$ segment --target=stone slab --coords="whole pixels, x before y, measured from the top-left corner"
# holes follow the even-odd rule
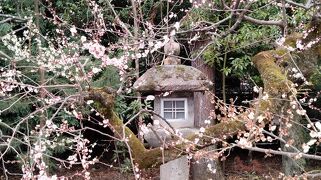
[[[191,171],[192,171],[191,175],[191,179],[194,180],[223,180],[225,179],[223,174],[222,173],[220,165],[218,160],[204,157],[201,158],[197,160],[193,159],[191,163]]]
[[[183,156],[179,158],[166,163],[160,166],[160,180],[187,180],[189,179],[190,167],[189,161],[187,157],[188,156]]]

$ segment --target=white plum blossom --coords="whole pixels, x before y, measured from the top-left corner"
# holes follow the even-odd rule
[[[155,98],[156,97],[152,95],[149,95],[146,97],[146,101],[153,101]]]
[[[164,38],[163,36],[164,42],[162,41],[158,41],[154,44],[152,50],[151,48],[151,53],[152,53],[163,47],[169,40],[168,36],[164,36]]]
[[[104,56],[105,52],[105,47],[100,44],[97,42],[93,43],[91,42],[87,43],[84,43],[83,46],[84,49],[88,49],[90,54],[91,54],[96,58],[102,58]]]
[[[293,74],[293,77],[297,79],[303,79],[304,80],[305,79],[303,75],[303,74],[298,72],[298,73]]]
[[[108,126],[109,120],[110,119],[104,119],[102,123],[103,123],[103,127],[106,128]]]
[[[321,123],[319,121],[315,123],[316,128],[320,131],[321,131]]]
[[[293,73],[297,73],[299,71],[295,68],[293,68],[291,69]]]
[[[211,122],[211,121],[207,119],[207,120],[204,121],[205,124],[210,124]]]
[[[170,31],[170,37],[171,37],[175,36],[176,32],[176,29],[172,29],[174,30]]]
[[[87,40],[85,36],[81,36],[81,39],[80,39],[83,44],[86,40]]]
[[[75,25],[74,27],[73,25],[70,29],[70,31],[73,37],[77,32]]]
[[[169,42],[170,39],[168,35],[164,35],[163,38],[164,40],[163,44],[167,44],[165,43]]]
[[[162,95],[165,97],[169,95],[171,93],[167,92],[166,92]]]
[[[304,154],[305,153],[307,153],[312,145],[313,145],[318,141],[315,139],[311,139],[311,140],[306,143],[305,142],[302,146]]]
[[[258,122],[260,123],[264,120],[264,116],[260,115],[257,117]]]
[[[264,100],[268,100],[269,96],[269,95],[265,93],[265,95],[263,95],[262,99]]]
[[[75,118],[80,119],[82,119],[82,115],[81,112],[77,112],[76,110],[73,110],[72,113],[73,114]]]
[[[304,153],[307,153],[309,151],[310,147],[309,145],[305,144],[303,144],[302,147]]]
[[[297,102],[295,101],[291,101],[290,104],[291,108],[294,109],[297,107]]]
[[[98,73],[102,71],[100,68],[93,67],[92,70],[92,71],[94,74]]]
[[[160,125],[160,124],[159,120],[155,120],[153,121],[154,125],[157,125],[155,126],[159,125]]]
[[[276,40],[276,44],[280,46],[283,46],[285,41],[285,37],[283,35],[283,37]]]
[[[254,118],[254,112],[250,112],[250,114],[248,116],[249,119],[253,120]]]
[[[247,147],[252,147],[252,143],[247,140],[247,138],[242,138],[244,137],[240,138],[239,140],[236,140],[237,144],[238,145],[242,148]]]
[[[308,143],[307,141],[307,145],[311,146],[315,144],[317,141],[316,139],[311,139]]]
[[[57,175],[50,176],[44,175],[40,175],[39,177],[38,175],[38,180],[58,180],[58,179]]]
[[[303,110],[298,109],[297,108],[296,113],[300,115],[305,115],[306,114],[306,110],[302,109]]]
[[[90,172],[86,171],[85,174],[85,179],[90,179]]]
[[[48,104],[52,105],[57,103],[61,101],[61,97],[59,96],[54,96],[56,97],[47,98],[43,100]]]
[[[172,12],[170,12],[169,17],[170,18],[176,18],[177,16],[178,15]]]
[[[299,41],[296,41],[296,48],[300,49],[298,50],[303,50],[304,48],[304,47],[301,40],[297,40]]]
[[[128,67],[127,64],[127,60],[125,56],[123,56],[116,58],[110,58],[106,55],[101,58],[102,62],[102,67],[111,66],[113,66],[119,69],[121,74],[125,69],[129,68]]]
[[[85,103],[89,105],[93,103],[95,102],[93,100],[89,100]]]
[[[307,128],[311,129],[310,128],[312,127],[311,124],[307,124]]]
[[[211,166],[213,165],[209,163],[207,166],[208,170],[214,174],[216,173],[216,169]]]
[[[149,129],[146,125],[147,124],[143,124],[140,128],[141,132],[139,133],[142,135],[148,134],[150,130]]]
[[[267,140],[268,142],[272,142],[274,140],[269,136],[268,135]]]
[[[321,136],[321,132],[312,131],[308,134],[313,138],[320,138]]]
[[[194,41],[198,40],[200,38],[200,34],[198,33],[197,33],[192,37],[194,38],[192,38],[187,42],[190,44]]]
[[[272,131],[272,132],[276,130],[276,125],[271,126],[270,129],[269,127],[270,131]]]
[[[179,30],[180,26],[180,22],[176,22],[174,25],[174,28],[177,30]]]

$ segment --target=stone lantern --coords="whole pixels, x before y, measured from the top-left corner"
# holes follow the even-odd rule
[[[183,136],[187,136],[198,131],[199,130],[198,121],[204,121],[204,119],[198,119],[198,116],[193,112],[199,112],[202,107],[194,105],[194,93],[199,92],[203,92],[212,87],[213,83],[199,70],[191,66],[181,65],[177,56],[179,55],[179,50],[172,49],[174,47],[179,48],[179,44],[175,42],[171,39],[167,45],[165,45],[164,50],[168,55],[164,61],[164,65],[156,66],[149,69],[135,82],[133,86],[136,91],[140,92],[144,95],[155,95],[154,104],[154,112],[160,116],[153,116],[153,125],[151,126],[152,130],[148,133],[144,135],[145,140],[149,143],[149,145],[154,147],[159,146],[164,143],[160,140],[170,140],[170,132],[174,131],[179,131]]]

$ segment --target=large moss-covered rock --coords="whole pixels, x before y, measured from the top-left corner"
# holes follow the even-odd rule
[[[133,87],[138,91],[142,92],[167,91],[185,91],[185,92],[203,91],[212,86],[213,84],[202,72],[195,68],[190,66],[180,65],[165,65],[161,66],[157,66],[152,68],[148,70],[135,82]]]

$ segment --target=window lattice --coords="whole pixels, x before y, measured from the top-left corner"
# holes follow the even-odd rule
[[[185,112],[186,110],[185,105],[185,101],[183,100],[164,100],[163,103],[163,108],[164,118],[167,119],[185,119]]]

